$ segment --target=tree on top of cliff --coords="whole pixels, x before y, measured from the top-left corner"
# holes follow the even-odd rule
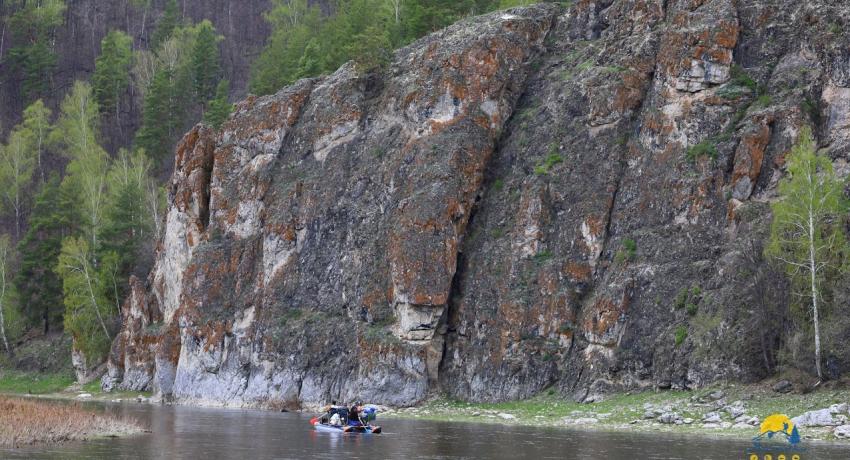
[[[821,317],[824,311],[823,292],[828,286],[828,281],[835,272],[842,270],[849,250],[842,226],[842,218],[850,208],[844,193],[844,184],[835,174],[831,160],[827,157],[817,154],[810,130],[806,128],[802,132],[799,140],[787,158],[787,177],[779,183],[780,200],[772,204],[773,218],[770,241],[766,249],[768,255],[782,263],[795,286],[806,297],[811,299],[810,310],[815,342],[815,367],[819,379],[823,379],[821,359]]]
[[[204,120],[214,128],[219,129],[221,125],[227,118],[233,110],[233,105],[228,102],[229,84],[229,80],[221,80],[217,86],[215,98],[208,103],[208,108],[204,116]]]

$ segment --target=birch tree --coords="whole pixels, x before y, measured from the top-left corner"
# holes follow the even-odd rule
[[[2,194],[5,202],[14,214],[15,230],[15,236],[16,240],[20,238],[21,220],[24,206],[29,200],[29,195],[25,193],[32,180],[35,164],[35,153],[31,146],[25,130],[19,128],[12,131],[9,136],[8,144],[0,150],[0,187],[2,187]]]
[[[844,183],[836,177],[830,158],[817,154],[810,130],[804,128],[798,141],[787,158],[787,177],[779,183],[780,200],[772,204],[773,219],[769,244],[766,249],[768,255],[781,262],[795,286],[804,298],[808,299],[814,335],[815,363],[818,379],[823,380],[821,360],[821,322],[824,305],[822,292],[825,280],[829,274],[841,269],[848,247],[842,230],[841,219],[848,211],[848,203],[843,193]]]
[[[83,228],[90,240],[92,249],[98,247],[97,236],[102,225],[102,213],[107,198],[106,193],[108,166],[108,155],[96,141],[98,105],[94,99],[92,89],[88,84],[78,81],[61,104],[61,113],[55,129],[51,135],[53,140],[61,146],[62,153],[71,160],[67,168],[67,173],[62,186],[71,189],[78,198],[79,213],[83,220]]]
[[[9,310],[9,291],[6,286],[10,286],[9,280],[8,269],[11,257],[11,246],[8,235],[2,235],[0,238],[0,335],[7,354],[12,355],[12,350],[9,344],[7,329],[7,319],[5,311]]]
[[[102,282],[103,277],[97,272],[92,262],[93,254],[86,240],[82,238],[68,237],[63,242],[56,270],[63,283],[65,309],[64,322],[66,330],[70,332],[81,350],[88,360],[93,360],[105,355],[112,340],[107,321],[111,319],[111,307]]]

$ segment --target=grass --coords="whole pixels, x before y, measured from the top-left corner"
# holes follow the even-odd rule
[[[713,160],[717,157],[718,153],[714,139],[709,139],[692,146],[687,149],[686,153],[686,157],[691,163],[696,162],[699,158],[706,157]]]
[[[725,403],[730,404],[739,400],[744,401],[747,415],[756,416],[761,420],[772,414],[781,413],[794,417],[810,410],[825,408],[835,403],[850,402],[850,389],[836,390],[824,389],[806,394],[779,394],[770,390],[771,380],[763,384],[747,385],[726,385],[690,391],[673,390],[610,394],[602,401],[588,404],[575,402],[558,395],[553,387],[529,399],[498,403],[469,403],[446,398],[437,398],[418,407],[386,411],[383,416],[446,421],[459,421],[483,423],[580,428],[608,431],[674,432],[707,435],[701,421],[704,415],[718,409],[712,404],[694,400],[720,388],[725,394]],[[667,425],[644,419],[647,406],[659,408],[668,406],[683,417],[694,419],[692,425]],[[724,428],[709,428],[711,435],[728,436],[749,440],[757,431],[757,427],[752,429]],[[830,428],[819,429],[806,427],[803,434],[806,439],[833,439]],[[592,425],[566,424],[564,419],[595,418],[599,422]],[[733,422],[728,414],[721,411],[723,421]],[[507,421],[498,414],[509,414],[515,417]]]
[[[683,325],[680,325],[676,328],[674,337],[676,346],[681,345],[688,336],[688,331],[687,327]]]
[[[14,371],[3,371],[0,375],[0,393],[34,394],[34,395],[54,393],[60,392],[73,383],[75,379],[71,374],[47,374],[29,373]]]
[[[137,422],[97,413],[83,408],[76,404],[72,404],[0,397],[0,447],[15,447],[42,442],[51,443],[74,440],[83,440],[96,437],[115,436],[141,432],[142,428]]]
[[[629,238],[625,238],[622,242],[622,248],[619,249],[615,255],[615,263],[621,264],[626,261],[632,261],[635,257],[637,248],[637,244],[635,240]]]

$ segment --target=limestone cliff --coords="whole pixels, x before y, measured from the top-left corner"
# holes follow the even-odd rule
[[[773,370],[779,327],[762,321],[771,306],[787,303],[784,284],[765,275],[760,253],[783,157],[804,125],[814,126],[821,145],[844,171],[850,147],[850,40],[841,21],[850,11],[841,1],[581,0],[568,8],[550,5],[513,9],[463,21],[400,50],[386,69],[363,76],[350,65],[327,77],[301,81],[272,96],[243,100],[219,133],[199,125],[177,147],[165,236],[159,245],[155,268],[146,283],[136,280],[124,308],[124,328],[114,344],[103,386],[153,390],[178,402],[238,406],[294,406],[355,398],[393,405],[413,405],[433,391],[482,402],[526,397],[552,386],[578,400],[592,400],[608,390],[695,387],[723,378],[755,380]],[[841,356],[831,358],[837,370],[849,368]]]

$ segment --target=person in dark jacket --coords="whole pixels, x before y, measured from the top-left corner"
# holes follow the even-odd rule
[[[362,403],[358,402],[352,406],[349,410],[349,419],[352,425],[363,425],[362,421],[360,418],[361,407]]]

